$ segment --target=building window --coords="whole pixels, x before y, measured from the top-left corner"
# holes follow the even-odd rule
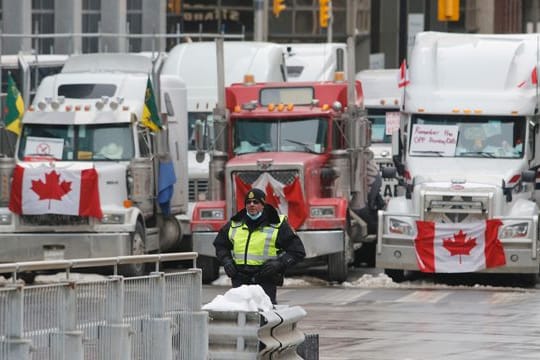
[[[86,34],[87,33],[97,33],[100,31],[101,11],[101,0],[83,0],[82,15],[82,32]],[[99,52],[99,39],[96,37],[84,37],[82,41],[82,53],[90,53]]]
[[[128,0],[127,5],[127,33],[132,35],[137,34],[142,34],[142,0]],[[130,52],[140,52],[142,49],[142,38],[138,37],[130,37],[128,40],[128,47]]]
[[[32,23],[33,33],[42,34],[54,34],[54,0],[32,0]],[[52,36],[51,38],[33,39],[32,47],[36,49],[38,53],[46,54],[50,54],[54,53],[54,39]]]

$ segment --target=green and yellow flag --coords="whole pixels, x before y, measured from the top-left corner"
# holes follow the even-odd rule
[[[21,119],[24,112],[24,103],[21,95],[17,87],[15,82],[10,73],[8,73],[7,92],[5,103],[5,108],[4,121],[6,129],[19,135],[21,131]]]
[[[145,95],[145,103],[143,111],[142,124],[147,127],[152,131],[156,132],[160,130],[162,125],[157,108],[155,99],[150,78],[148,78],[146,90]]]

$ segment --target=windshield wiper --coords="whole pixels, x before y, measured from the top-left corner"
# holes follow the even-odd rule
[[[410,155],[423,154],[428,154],[437,155],[439,157],[443,157],[443,153],[442,151],[428,150],[416,151],[416,150]]]
[[[483,157],[489,158],[493,158],[495,157],[493,153],[480,151],[471,151],[467,152],[462,152],[457,155],[466,155],[464,156],[471,155],[480,155]]]
[[[311,144],[304,143],[296,140],[289,139],[285,139],[283,140],[297,145],[303,146],[302,147],[306,152],[314,154],[317,154],[316,150],[315,152],[309,145]]]

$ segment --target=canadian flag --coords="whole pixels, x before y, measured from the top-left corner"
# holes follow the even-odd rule
[[[301,226],[307,216],[307,212],[301,188],[301,185],[298,176],[290,185],[285,185],[274,178],[268,173],[263,173],[250,185],[246,184],[237,176],[235,177],[236,189],[236,195],[237,209],[244,209],[244,202],[245,194],[252,188],[258,188],[264,190],[266,194],[266,202],[272,205],[278,209],[280,213],[288,216],[288,221],[293,228],[296,229]]]
[[[405,87],[410,83],[406,60],[407,59],[404,59],[401,64],[399,69],[398,76],[399,76],[398,81],[398,87],[400,88]]]
[[[498,229],[502,224],[501,220],[494,219],[480,222],[455,224],[451,223],[436,223],[428,221],[416,221],[418,234],[415,240],[415,247],[418,265],[421,272],[444,273],[454,273],[473,272],[492,267],[502,266],[506,264],[504,249],[498,237]]]
[[[534,66],[533,71],[532,69],[530,77],[518,84],[517,87],[522,88],[526,87],[527,86],[537,86],[538,84],[538,79],[537,66]]]
[[[93,168],[84,170],[62,169],[44,166],[33,168],[26,168],[17,165],[14,170],[10,197],[9,208],[12,212],[19,214],[37,215],[44,214],[54,214],[88,216],[99,218],[103,217],[99,200],[98,177],[97,171]]]

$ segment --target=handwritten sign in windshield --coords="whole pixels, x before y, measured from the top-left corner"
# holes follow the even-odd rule
[[[414,154],[423,154],[434,153],[446,156],[453,156],[455,152],[459,130],[458,125],[429,125],[415,124],[412,130],[410,151]]]

